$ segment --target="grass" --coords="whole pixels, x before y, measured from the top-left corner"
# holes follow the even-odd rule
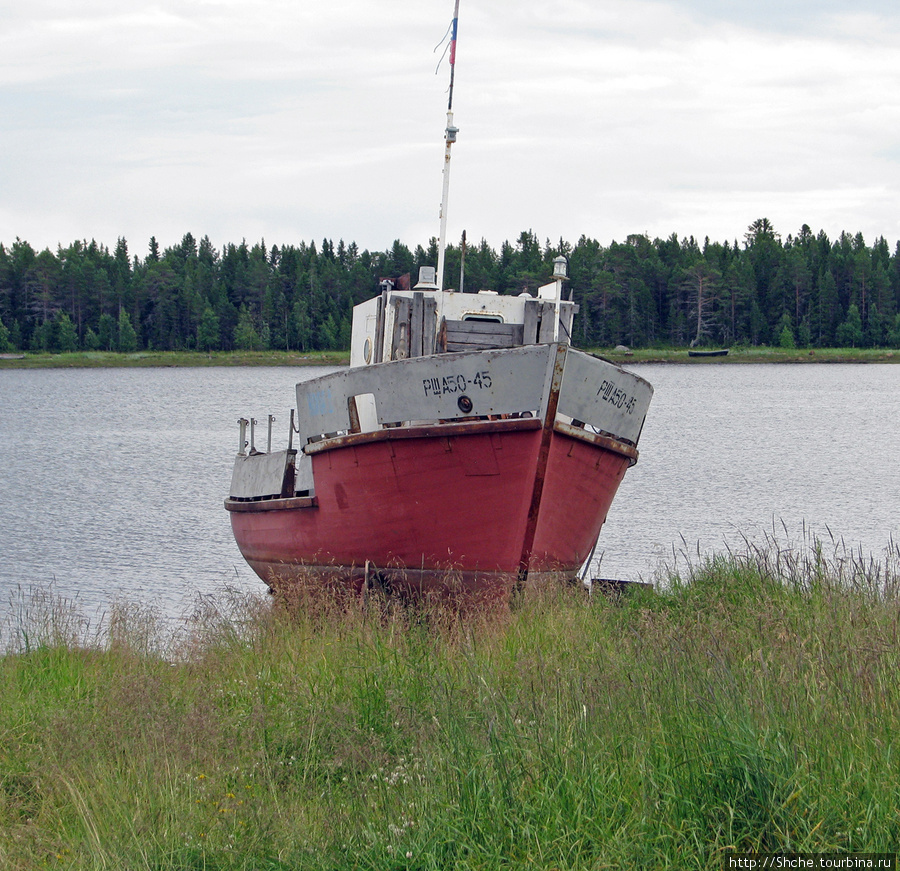
[[[0,358],[0,368],[80,368],[157,367],[244,366],[283,366],[346,365],[349,361],[349,352],[336,351],[332,352],[313,351],[304,353],[280,351],[193,352],[189,351],[146,351],[127,354],[101,351],[64,353],[20,353]]]
[[[595,349],[593,352],[622,365],[641,363],[682,363],[694,365],[728,365],[745,363],[900,363],[900,351],[881,348],[844,348],[788,349],[766,346],[737,346],[729,349],[728,355],[723,357],[689,357],[687,348],[639,349],[626,352],[618,352],[613,349]]]
[[[184,631],[172,634],[151,609],[117,604],[102,629],[94,630],[69,604],[43,589],[13,601],[0,666],[0,867],[7,869],[359,869],[712,868],[731,850],[894,852],[900,842],[900,684],[900,555],[895,548],[883,565],[812,542],[795,548],[773,543],[702,560],[662,579],[657,591],[640,590],[616,600],[563,588],[527,597],[508,612],[464,617],[393,606],[296,612],[262,597],[229,596],[201,603]]]
[[[349,352],[343,351],[306,353],[277,351],[214,352],[146,351],[129,354],[110,352],[34,353],[8,355],[0,358],[0,369],[21,368],[81,368],[205,366],[255,366],[346,365],[349,361]],[[700,358],[689,357],[686,348],[640,349],[620,353],[610,348],[590,349],[597,354],[622,365],[665,362],[698,365],[720,365],[767,362],[772,363],[900,363],[900,351],[885,349],[786,349],[764,346],[731,348],[727,357]]]

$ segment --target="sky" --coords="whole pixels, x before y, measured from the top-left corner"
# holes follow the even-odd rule
[[[369,250],[387,250],[396,238],[412,248],[438,235],[449,68],[439,45],[453,15],[453,0],[79,0],[0,0],[0,242],[8,246],[19,237],[39,249],[93,239],[112,248],[122,236],[133,254],[145,256],[151,235],[165,248],[189,233],[221,245],[264,240],[270,245],[341,239]],[[881,235],[894,247],[900,229],[900,3],[886,0],[460,0],[453,110],[459,137],[452,150],[447,240],[485,240],[495,248],[531,229],[541,241],[596,239],[604,246],[634,234],[741,242],[750,223],[764,216],[784,238],[808,224],[815,233],[861,232],[869,245]]]

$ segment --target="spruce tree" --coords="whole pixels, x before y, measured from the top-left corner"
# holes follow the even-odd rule
[[[118,322],[118,337],[117,350],[121,353],[132,353],[136,351],[138,346],[137,336],[128,314],[123,308],[120,312]]]
[[[10,338],[10,332],[3,322],[2,318],[0,318],[0,353],[10,352],[14,350]]]
[[[78,337],[76,329],[68,314],[64,312],[57,314],[54,332],[54,349],[60,352],[75,352],[78,348]]]
[[[862,343],[864,338],[861,318],[859,309],[855,304],[851,304],[848,308],[847,317],[845,321],[839,325],[836,331],[836,340],[839,347],[859,347]]]
[[[220,340],[220,322],[218,317],[215,313],[212,308],[208,306],[204,311],[202,315],[197,334],[197,344],[199,349],[203,351],[210,351],[219,347]]]

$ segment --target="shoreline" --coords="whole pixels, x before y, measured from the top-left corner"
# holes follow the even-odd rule
[[[787,349],[765,346],[743,348],[731,348],[726,356],[689,357],[687,348],[673,349],[636,349],[627,353],[601,350],[592,351],[618,364],[628,366],[643,363],[663,363],[701,365],[720,365],[770,363],[781,364],[817,364],[850,363],[857,364],[880,363],[900,363],[900,350],[884,348],[843,348]]]
[[[278,351],[241,351],[208,353],[191,351],[149,351],[129,353],[94,352],[47,353],[16,352],[0,355],[0,369],[181,367],[284,366],[346,366],[349,362],[349,352],[341,351],[294,352]],[[689,357],[687,349],[641,349],[625,352],[601,348],[586,349],[591,353],[623,366],[653,363],[700,365],[725,365],[765,363],[792,364],[827,363],[900,363],[900,351],[892,349],[857,349],[853,348],[787,349],[761,346],[750,348],[731,348],[727,356]]]
[[[90,368],[205,367],[266,366],[335,366],[348,365],[350,352],[337,351],[319,352],[251,351],[218,352],[170,351],[149,351],[130,353],[85,351],[64,353],[16,353],[0,356],[0,369]]]

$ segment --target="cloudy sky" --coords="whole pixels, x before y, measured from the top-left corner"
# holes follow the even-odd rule
[[[39,248],[92,238],[111,247],[124,236],[132,253],[144,256],[151,235],[166,247],[189,231],[216,243],[265,240],[270,244],[340,238],[371,250],[426,243],[438,230],[448,67],[435,50],[452,18],[453,0],[80,0],[0,0],[0,243],[22,238]],[[530,228],[542,239],[594,237],[604,245],[633,233],[740,241],[750,221],[766,216],[784,237],[806,224],[833,237],[843,230],[895,243],[900,231],[900,3],[883,0],[461,0],[454,108],[460,138],[453,149],[448,238],[486,239],[494,247]]]

